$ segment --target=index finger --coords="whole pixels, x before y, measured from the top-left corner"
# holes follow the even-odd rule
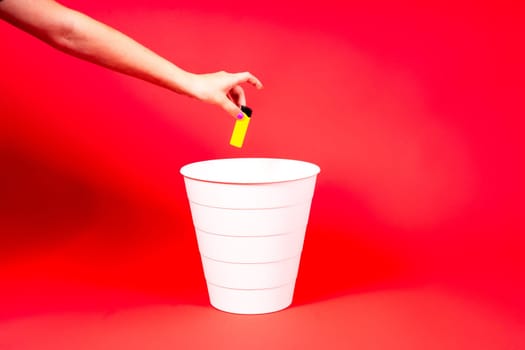
[[[263,86],[260,80],[252,74],[248,72],[242,72],[240,73],[236,73],[236,78],[238,79],[238,83],[247,82],[251,84],[257,88],[257,89],[261,89],[264,87]]]

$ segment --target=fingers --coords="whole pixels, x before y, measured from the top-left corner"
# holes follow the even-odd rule
[[[249,83],[254,86],[258,89],[262,89],[263,86],[259,79],[255,77],[255,76],[248,72],[241,72],[232,74],[235,78],[233,86],[228,93],[228,98],[222,103],[222,107],[231,115],[236,118],[242,118],[242,112],[239,107],[242,105],[246,106],[246,97],[245,93],[243,89],[239,84],[245,83]]]
[[[237,106],[246,105],[246,97],[244,91],[242,87],[238,85],[237,85],[232,88],[228,94],[228,96]]]
[[[261,90],[263,87],[262,83],[255,76],[248,72],[232,73],[222,71],[214,74],[217,79],[225,84],[221,88],[222,92],[222,96],[215,95],[216,99],[209,101],[218,105],[235,118],[242,118],[243,114],[240,108],[242,105],[246,106],[246,96],[244,90],[241,86],[242,83],[248,83]]]
[[[235,73],[234,75],[236,79],[236,85],[239,84],[247,82],[254,86],[258,89],[262,89],[264,87],[263,86],[259,79],[255,77],[255,76],[248,72],[243,72],[239,73]]]
[[[233,101],[226,97],[225,97],[221,104],[220,104],[223,109],[227,111],[230,115],[237,119],[243,118],[242,117],[242,112],[239,106],[236,105]]]

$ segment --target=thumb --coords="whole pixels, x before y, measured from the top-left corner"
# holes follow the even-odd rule
[[[240,114],[242,117],[242,112],[239,106],[238,106],[229,99],[225,97],[222,101],[221,106],[226,112],[235,118],[238,119]]]

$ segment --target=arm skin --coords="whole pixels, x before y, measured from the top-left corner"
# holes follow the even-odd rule
[[[47,43],[61,51],[115,71],[144,80],[183,95],[195,98],[201,101],[217,105],[233,116],[240,114],[240,105],[247,105],[244,91],[240,84],[248,83],[261,90],[263,84],[249,72],[234,73],[220,72],[205,74],[195,74],[185,71],[122,33],[79,12],[70,9],[52,0],[0,0],[0,18]]]

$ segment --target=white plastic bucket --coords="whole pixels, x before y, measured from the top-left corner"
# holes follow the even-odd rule
[[[291,304],[317,175],[321,170],[316,164],[296,160],[267,158],[232,158],[205,161],[188,164],[180,169],[184,179],[201,256],[211,304],[216,308],[223,311],[242,314],[256,314],[273,312],[286,308]]]

